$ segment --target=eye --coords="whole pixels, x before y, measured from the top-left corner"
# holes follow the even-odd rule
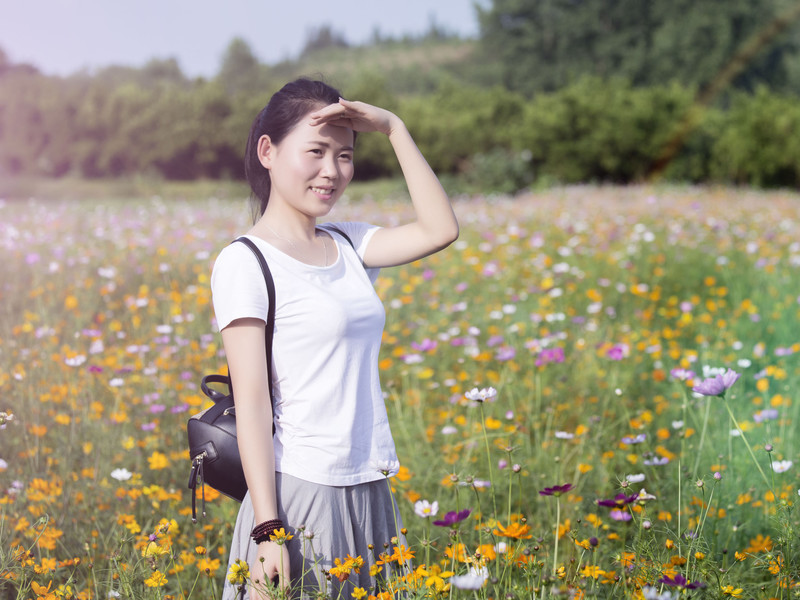
[[[314,148],[309,150],[310,153],[318,156],[324,155],[322,149],[316,148]]]
[[[350,162],[353,158],[352,154],[348,153],[343,153],[345,154],[341,154],[339,158],[342,160]]]

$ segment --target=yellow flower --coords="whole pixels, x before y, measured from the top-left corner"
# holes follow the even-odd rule
[[[155,570],[149,578],[143,582],[149,587],[160,587],[164,586],[168,582],[164,574],[157,570]]]
[[[387,559],[387,562],[397,561],[398,564],[402,565],[406,563],[406,561],[413,559],[414,555],[414,551],[409,550],[403,545],[395,546],[393,554]]]
[[[591,577],[595,579],[599,578],[600,576],[605,575],[605,571],[598,566],[594,565],[588,565],[581,570],[581,574],[586,577]]]
[[[736,598],[740,597],[743,592],[743,588],[735,588],[731,585],[728,585],[721,588],[723,595],[730,596]]]
[[[228,581],[233,585],[244,585],[250,577],[249,566],[246,562],[240,559],[237,559],[230,567],[227,576]]]
[[[148,459],[149,466],[151,470],[158,470],[167,468],[170,464],[166,455],[158,451],[154,451]]]
[[[220,559],[211,559],[207,557],[203,557],[197,564],[198,569],[203,572],[207,572],[208,574],[212,575],[219,569],[220,565]]]
[[[157,558],[166,554],[168,554],[168,550],[157,543],[151,540],[142,550],[142,556],[146,558]]]
[[[367,595],[367,591],[364,589],[360,587],[355,587],[355,588],[352,593],[351,596],[357,600],[359,600]]]
[[[278,545],[282,545],[293,538],[293,535],[286,532],[283,527],[274,531],[270,536],[270,540],[278,544]]]

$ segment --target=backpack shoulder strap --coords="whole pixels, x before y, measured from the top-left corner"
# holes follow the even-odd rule
[[[275,316],[275,308],[276,298],[274,282],[270,270],[262,253],[258,248],[253,241],[246,237],[242,236],[233,241],[245,244],[251,250],[258,262],[264,278],[267,289],[269,306],[267,320],[265,328],[265,342],[268,382],[268,387],[274,410],[273,389],[272,357]],[[273,434],[276,429],[273,422]]]
[[[338,234],[346,240],[351,247],[355,250],[355,246],[350,237],[339,228],[333,225],[328,224],[324,224],[319,227],[329,232],[334,232]],[[365,268],[363,261],[359,256],[360,261],[362,265]]]

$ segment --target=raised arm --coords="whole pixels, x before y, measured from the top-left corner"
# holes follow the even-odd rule
[[[278,507],[276,495],[274,447],[272,440],[272,409],[267,380],[265,353],[264,321],[252,317],[236,320],[222,330],[222,338],[233,384],[236,414],[238,446],[254,512],[256,524],[278,518]],[[288,585],[290,570],[288,553],[285,547],[268,541],[258,545],[257,559],[250,564],[251,577],[263,583],[279,575],[282,585]]]
[[[379,229],[371,239],[364,257],[365,264],[370,267],[385,267],[408,263],[443,249],[457,239],[459,231],[458,223],[447,196],[438,179],[419,150],[402,120],[391,112],[365,103],[341,100],[338,104],[329,105],[311,114],[312,124],[328,123],[349,127],[358,132],[377,131],[386,134],[392,145],[405,178],[415,212],[415,220],[403,225]]]

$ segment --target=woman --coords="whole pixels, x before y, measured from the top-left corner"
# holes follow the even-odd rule
[[[321,590],[337,597],[341,584],[346,598],[355,586],[370,587],[369,566],[399,532],[397,509],[384,477],[396,474],[398,465],[378,378],[378,355],[385,314],[372,285],[379,268],[407,263],[443,249],[458,237],[458,224],[443,188],[416,146],[402,121],[390,112],[368,104],[343,100],[338,91],[321,82],[301,79],[284,86],[254,120],[246,147],[246,174],[258,207],[255,224],[247,234],[266,257],[276,284],[273,373],[273,390],[268,390],[264,334],[268,302],[263,277],[251,252],[241,244],[230,244],[219,255],[211,275],[214,307],[235,389],[239,449],[249,490],[237,519],[230,560],[247,560],[253,581],[279,580],[280,586],[309,597]],[[405,177],[417,219],[397,227],[382,228],[361,223],[336,223],[336,230],[319,227],[316,221],[328,214],[353,177],[355,132],[377,131],[388,136]],[[344,561],[348,555],[364,559],[363,567],[343,584],[329,572],[337,558]],[[295,537],[284,545],[269,540],[280,525]],[[239,590],[227,582],[223,597],[235,597]],[[252,588],[251,597],[267,597]]]

